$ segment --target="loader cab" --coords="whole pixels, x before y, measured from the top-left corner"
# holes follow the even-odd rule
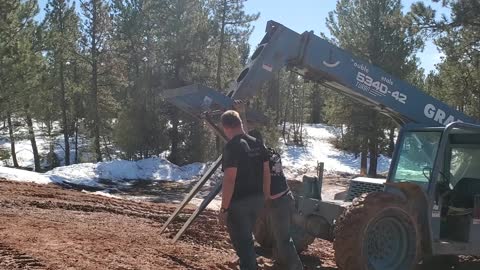
[[[446,127],[424,127],[416,125],[406,125],[400,133],[387,182],[408,182],[418,184],[425,193],[429,207],[427,213],[430,225],[433,254],[477,254],[480,247],[480,126],[456,122],[450,124]]]
[[[413,125],[406,125],[400,132],[397,144],[387,182],[408,182],[418,184],[427,193],[430,181],[430,176],[440,144],[443,128],[439,127],[429,127]]]

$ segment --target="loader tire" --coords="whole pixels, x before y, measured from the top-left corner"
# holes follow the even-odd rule
[[[420,243],[418,228],[415,220],[404,207],[405,203],[396,195],[384,192],[373,192],[362,196],[354,200],[351,206],[347,208],[337,221],[334,233],[334,242],[335,258],[338,268],[344,270],[380,270],[384,269],[395,270],[405,270],[414,269],[419,257]]]
[[[262,210],[257,219],[256,224],[254,229],[254,233],[255,239],[260,246],[266,249],[272,249],[274,241],[274,237],[272,232],[270,229],[270,222],[267,216],[266,209]],[[299,253],[307,249],[309,245],[313,242],[315,238],[309,234],[299,226],[291,223],[291,236],[296,248],[297,252]]]

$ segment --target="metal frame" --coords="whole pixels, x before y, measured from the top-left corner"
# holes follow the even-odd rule
[[[186,196],[179,206],[175,210],[162,227],[160,233],[163,233],[167,227],[168,227],[184,208],[199,191],[204,184],[208,181],[218,168],[222,161],[222,155],[220,155],[198,182]],[[201,204],[192,214],[182,227],[173,238],[173,243],[175,243],[184,233],[193,222],[216,196],[221,191],[222,185],[222,181],[219,181],[206,197],[204,199]],[[221,129],[216,126],[211,117],[211,113],[204,113],[203,118],[209,127],[219,135],[224,141],[228,140]]]
[[[184,208],[193,198],[199,191],[208,180],[214,173],[218,168],[221,163],[222,159],[222,156],[219,156],[217,159],[210,167],[207,171],[191,190],[184,198],[182,202],[180,203],[172,214],[164,224],[160,230],[160,233],[163,233],[165,230],[173,221],[180,213]]]

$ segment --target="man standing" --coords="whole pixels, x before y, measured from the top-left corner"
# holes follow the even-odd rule
[[[280,269],[297,270],[302,270],[303,266],[297,252],[293,241],[290,232],[291,219],[295,210],[296,212],[294,197],[287,184],[286,178],[283,172],[280,155],[272,149],[268,149],[270,159],[271,181],[271,202],[269,205],[267,210],[269,214],[271,227],[274,236],[275,246],[276,263]]]
[[[295,210],[295,201],[286,180],[283,170],[280,154],[271,148],[267,148],[269,160],[269,166],[271,178],[271,193],[270,200],[267,206],[267,211],[270,222],[267,223],[272,226],[268,229],[272,230],[274,241],[274,253],[277,269],[294,270],[303,270],[303,265],[299,257],[290,233],[291,218]],[[252,130],[249,134],[263,142],[261,133],[256,130]]]
[[[222,166],[224,173],[224,177],[222,189],[222,206],[219,216],[219,222],[226,226],[233,246],[239,258],[240,266],[240,270],[256,270],[257,266],[252,233],[258,214],[264,204],[264,199],[270,199],[270,173],[268,156],[264,145],[258,140],[253,137],[246,134],[243,128],[242,120],[236,111],[230,110],[224,113],[221,117],[221,121],[225,135],[229,140],[225,146],[223,154],[223,161]]]

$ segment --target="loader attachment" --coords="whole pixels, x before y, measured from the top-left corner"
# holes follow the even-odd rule
[[[219,91],[209,87],[197,84],[190,85],[173,89],[165,90],[161,92],[162,96],[170,103],[199,120],[204,120],[206,115],[209,114],[211,119],[210,123],[215,123],[220,114],[225,111],[233,108],[234,99],[224,94]],[[249,123],[263,124],[267,123],[268,119],[264,114],[247,108],[246,117]],[[223,131],[213,130],[217,133]]]
[[[190,202],[212,175],[213,175],[220,165],[222,158],[220,155],[217,159],[210,167],[207,171],[196,184],[192,189],[185,197],[181,203],[171,215],[168,219],[163,225],[159,233],[163,233],[168,226],[179,214],[182,209]],[[212,199],[214,198],[216,194],[215,194]]]
[[[222,112],[231,108],[233,104],[233,100],[220,92],[210,88],[196,84],[173,89],[162,91],[162,96],[169,102],[190,115],[199,120],[204,120],[211,129],[225,141],[226,138],[223,132],[215,123],[215,118]],[[161,233],[163,233],[166,229],[180,213],[183,208],[189,203],[216,171],[220,165],[222,160],[221,154],[192,189],[185,197],[181,203],[162,226]],[[177,241],[194,221],[215,197],[221,190],[222,183],[220,180],[203,201],[173,238],[173,242]]]
[[[162,91],[162,95],[167,101],[184,111],[198,119],[202,119],[205,112],[212,111],[224,111],[233,107],[233,100],[220,92],[214,89],[197,84],[196,84],[186,86]]]

